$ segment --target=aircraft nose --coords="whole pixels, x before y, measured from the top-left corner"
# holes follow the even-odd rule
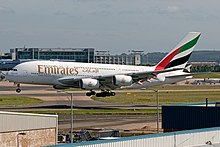
[[[0,70],[0,81],[4,80],[5,78],[4,72],[3,74]]]
[[[10,71],[2,73],[2,76],[6,77],[5,78],[6,80],[8,76],[8,72]]]
[[[14,74],[13,75],[13,71],[9,71],[4,73],[3,72],[3,77],[4,75],[5,79],[10,81]]]

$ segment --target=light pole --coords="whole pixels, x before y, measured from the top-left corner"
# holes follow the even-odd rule
[[[71,108],[70,121],[70,143],[73,143],[73,93],[71,93],[64,91],[56,91],[59,92],[63,92],[70,95],[71,99],[70,100],[71,104]]]
[[[73,93],[67,93],[70,94],[71,98],[71,122],[70,120],[71,125],[71,129],[70,133],[72,133],[70,135],[71,139],[70,137],[70,142],[73,143]]]
[[[157,133],[159,133],[159,90],[153,90],[156,94],[156,98],[157,112]]]
[[[71,109],[70,122],[70,143],[73,143],[73,93],[64,92],[70,95],[71,99],[70,102],[71,100]]]
[[[157,99],[157,133],[159,133],[159,90],[155,90]]]
[[[17,136],[17,147],[21,146],[19,144],[19,137],[21,134],[22,136],[27,134],[26,133],[18,133]]]

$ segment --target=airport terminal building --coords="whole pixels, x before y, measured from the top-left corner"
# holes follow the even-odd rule
[[[11,57],[12,55],[12,60],[53,60],[69,60],[78,62],[93,63],[94,63],[94,48],[27,48],[23,47],[25,48],[20,48],[10,49]]]
[[[141,65],[142,63],[142,55],[143,51],[133,51],[135,50],[132,51],[128,54],[122,53],[124,54],[118,55],[113,55],[109,54],[109,51],[96,51],[95,58],[95,63],[106,64],[111,64],[128,65]]]
[[[29,48],[23,47],[25,48],[18,48],[10,49],[10,53],[4,53],[0,54],[0,70],[9,70],[11,69],[18,64],[29,61],[34,60],[59,60],[66,61],[79,62],[90,63],[109,64],[130,65],[141,65],[142,63],[142,55],[143,51],[132,51],[128,54],[114,55],[109,54],[109,51],[96,51],[96,54],[94,48]]]
[[[92,63],[112,64],[131,65],[138,65],[142,64],[142,56],[141,56],[143,51],[133,51],[129,54],[124,53],[120,55],[111,55],[110,56],[109,51],[96,51],[96,53],[94,53],[95,48],[17,48],[9,50],[11,54],[13,60],[31,60],[68,60],[77,62]]]

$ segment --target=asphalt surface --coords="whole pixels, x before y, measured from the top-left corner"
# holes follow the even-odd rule
[[[4,82],[0,82],[0,96],[7,95],[12,95],[14,96],[19,95],[37,98],[43,100],[43,103],[34,106],[22,107],[12,108],[0,107],[0,110],[21,110],[19,109],[26,110],[31,110],[38,109],[36,110],[42,109],[40,110],[57,109],[69,109],[70,107],[70,93],[73,93],[73,104],[75,109],[109,109],[113,108],[124,109],[142,109],[155,108],[156,106],[157,105],[139,104],[141,105],[135,104],[128,104],[112,103],[108,103],[97,101],[92,100],[90,97],[85,96],[86,91],[71,91],[67,92],[61,91],[57,91],[52,88],[52,86],[38,85],[21,84],[21,86],[22,92],[18,94],[18,93],[15,92],[16,86],[12,83],[6,82],[8,81],[2,81]],[[184,92],[191,91],[220,91],[220,89],[200,89],[196,90],[174,90],[177,91],[186,91]],[[130,92],[130,90],[119,90],[121,91],[116,91],[119,92]],[[135,90],[135,92],[142,92],[144,91],[142,90]],[[172,90],[164,90],[166,91],[174,91]],[[148,90],[149,92],[152,92],[152,90]],[[146,92],[148,91],[144,90]]]
[[[39,110],[70,109],[70,94],[63,92],[59,92],[55,91],[52,87],[43,85],[35,85],[21,84],[22,93],[15,93],[16,86],[12,83],[6,82],[8,81],[0,82],[0,96],[9,95],[19,95],[32,97],[42,99],[43,103],[39,105],[23,107],[10,108],[4,107],[0,107],[0,111],[26,111]],[[77,130],[85,128],[100,128],[111,129],[130,130],[135,129],[133,130],[138,130],[144,128],[148,128],[148,130],[155,130],[156,126],[156,115],[74,115],[74,130]],[[135,108],[142,108],[142,107],[146,108],[146,105],[133,105],[115,104],[111,104],[92,100],[90,97],[85,96],[86,91],[72,91],[73,95],[73,101],[75,109],[100,109],[121,108],[128,109]],[[59,116],[59,132],[68,132],[70,125],[70,116],[64,114]]]
[[[29,110],[38,109],[46,109],[44,110],[51,109],[66,109],[70,108],[70,93],[73,93],[73,102],[74,108],[79,109],[109,109],[113,108],[128,109],[138,109],[142,108],[145,109],[149,107],[152,107],[152,105],[140,105],[113,103],[108,103],[96,101],[93,100],[89,97],[85,96],[86,91],[73,91],[69,92],[59,91],[54,90],[51,86],[39,85],[37,85],[21,84],[22,93],[16,93],[15,91],[16,87],[17,86],[12,83],[10,83],[6,81],[3,82],[0,82],[0,96],[8,95],[13,96],[19,95],[37,98],[43,100],[43,103],[38,105],[32,106],[23,107],[11,108],[1,107],[0,110],[9,110],[14,109],[12,110],[21,109]]]
[[[154,131],[155,131],[156,127],[156,114],[140,115],[89,115],[85,114],[83,115],[74,115],[73,123],[74,127],[74,130],[79,130],[83,128],[88,129],[103,129],[101,128],[110,129],[131,130],[145,130],[147,127],[147,130]],[[67,115],[61,115],[63,116],[59,116],[59,129],[62,130],[68,130],[70,119],[71,118]]]
[[[40,85],[35,85],[21,84],[22,93],[15,93],[16,86],[12,83],[6,81],[2,81],[0,84],[0,96],[9,95],[19,95],[37,98],[43,100],[43,103],[34,106],[20,107],[13,108],[1,107],[0,108],[1,111],[22,111],[29,110],[27,111],[38,110],[54,110],[61,109],[63,110],[70,109],[70,92],[66,92],[62,91],[59,92],[55,90],[50,86]],[[156,131],[156,119],[157,121],[156,115],[147,115],[74,115],[73,125],[75,130],[86,128],[99,128],[112,129],[133,130],[151,130]],[[86,91],[71,91],[73,94],[73,99],[74,109],[109,109],[113,108],[128,109],[141,109],[139,108],[145,109],[155,107],[155,105],[135,105],[123,104],[117,103],[119,104],[114,104],[96,101],[93,100],[89,97],[85,96]],[[60,132],[64,131],[68,131],[70,126],[70,119],[69,115],[59,115],[59,130]],[[200,89],[194,91],[214,91],[212,90],[220,91],[220,89]],[[122,91],[116,91],[119,92],[129,92],[127,89]],[[191,90],[178,90],[181,91],[193,91]],[[143,90],[135,90],[139,91],[143,92]],[[153,92],[150,89],[149,92]]]

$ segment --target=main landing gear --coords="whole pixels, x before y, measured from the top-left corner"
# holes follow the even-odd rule
[[[111,96],[115,96],[115,92],[109,91],[102,91],[101,93],[97,93],[94,91],[89,91],[91,92],[87,92],[86,95],[87,96],[97,95],[95,96],[98,97],[102,97]]]
[[[20,85],[21,84],[17,84],[16,92],[19,93],[21,92]]]
[[[87,92],[86,95],[87,96],[97,95],[96,94],[96,92],[94,91],[89,91],[91,92]]]

